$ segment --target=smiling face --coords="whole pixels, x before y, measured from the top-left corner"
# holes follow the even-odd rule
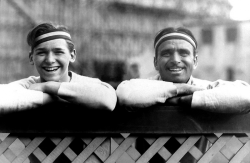
[[[161,43],[157,49],[156,53],[157,53],[155,58],[154,59],[154,63],[156,70],[158,70],[163,81],[165,81],[177,83],[186,83],[189,79],[197,65],[197,56],[194,56],[194,52],[193,47],[190,43],[184,40],[180,39],[171,39],[173,40],[168,40]]]
[[[71,79],[70,78],[68,74],[68,67],[70,62],[74,62],[76,57],[75,52],[76,51],[74,51],[70,53],[66,40],[62,39],[56,39],[48,41],[47,41],[40,44],[36,47],[34,48],[33,52],[30,56],[30,62],[35,65],[36,68],[40,76],[41,80],[41,82],[52,81],[63,82],[67,82]]]

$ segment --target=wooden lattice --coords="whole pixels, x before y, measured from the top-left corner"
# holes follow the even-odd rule
[[[184,162],[213,163],[229,163],[250,162],[250,134],[222,134],[218,133],[214,134],[198,135],[188,135],[184,134],[180,135],[149,135],[117,134],[102,136],[84,135],[69,137],[71,136],[62,134],[59,136],[51,135],[41,136],[32,134],[26,135],[18,135],[6,133],[0,133],[0,163],[53,163],[51,162],[76,163],[90,162],[99,163],[149,163],[160,162],[175,163]]]

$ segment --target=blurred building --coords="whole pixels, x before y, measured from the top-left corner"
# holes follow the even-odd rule
[[[136,77],[146,78],[156,73],[153,66],[153,59],[154,55],[153,42],[155,34],[161,29],[168,26],[185,26],[190,28],[194,33],[199,43],[199,66],[195,72],[195,76],[210,80],[214,80],[219,78],[231,80],[238,79],[243,79],[250,82],[250,77],[247,72],[249,66],[247,64],[250,54],[248,46],[250,33],[248,22],[236,22],[229,20],[229,12],[231,8],[227,0],[116,0],[35,0],[0,0],[0,45],[1,49],[0,54],[0,83],[6,83],[32,75],[37,75],[32,65],[29,65],[28,54],[29,48],[26,42],[26,36],[29,30],[39,23],[44,22],[51,22],[58,24],[66,25],[72,34],[72,37],[76,45],[77,55],[77,61],[71,65],[71,69],[80,74],[93,77],[97,77],[104,81],[109,82],[115,87],[119,82],[125,79]]]
[[[191,27],[198,40],[199,44],[199,53],[198,51],[199,59],[199,64],[197,70],[195,70],[195,75],[201,78],[212,80],[220,79],[233,80],[242,80],[250,82],[249,66],[250,58],[250,22],[235,22],[229,21],[221,23],[220,22],[207,24]]]

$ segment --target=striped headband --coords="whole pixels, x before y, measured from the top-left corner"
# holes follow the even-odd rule
[[[196,50],[197,46],[194,40],[188,35],[181,33],[176,32],[174,33],[169,33],[164,35],[156,42],[154,48],[155,46],[155,50],[156,49],[158,45],[164,41],[172,39],[182,39],[188,41]]]
[[[66,32],[62,31],[51,31],[53,32],[49,32],[41,35],[36,38],[35,37],[35,41],[32,47],[33,47],[33,48],[42,43],[48,41],[56,39],[64,39],[69,41],[72,42],[70,34]]]

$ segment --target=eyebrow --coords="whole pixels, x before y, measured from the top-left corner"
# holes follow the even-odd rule
[[[48,49],[44,48],[39,48],[35,49],[35,51],[46,51]]]
[[[169,52],[174,50],[174,48],[167,48],[169,49],[165,49],[159,52],[162,53]]]
[[[60,48],[54,48],[51,50],[64,50],[66,49]]]
[[[159,54],[161,54],[169,52],[172,52],[176,49],[174,48],[169,47],[161,51],[159,51]],[[182,51],[189,52],[190,54],[190,50],[188,48],[182,47],[180,48],[178,48],[177,51]]]
[[[45,48],[39,48],[35,49],[35,51],[47,51],[47,49]],[[64,50],[66,49],[60,48],[54,48],[51,50]]]

